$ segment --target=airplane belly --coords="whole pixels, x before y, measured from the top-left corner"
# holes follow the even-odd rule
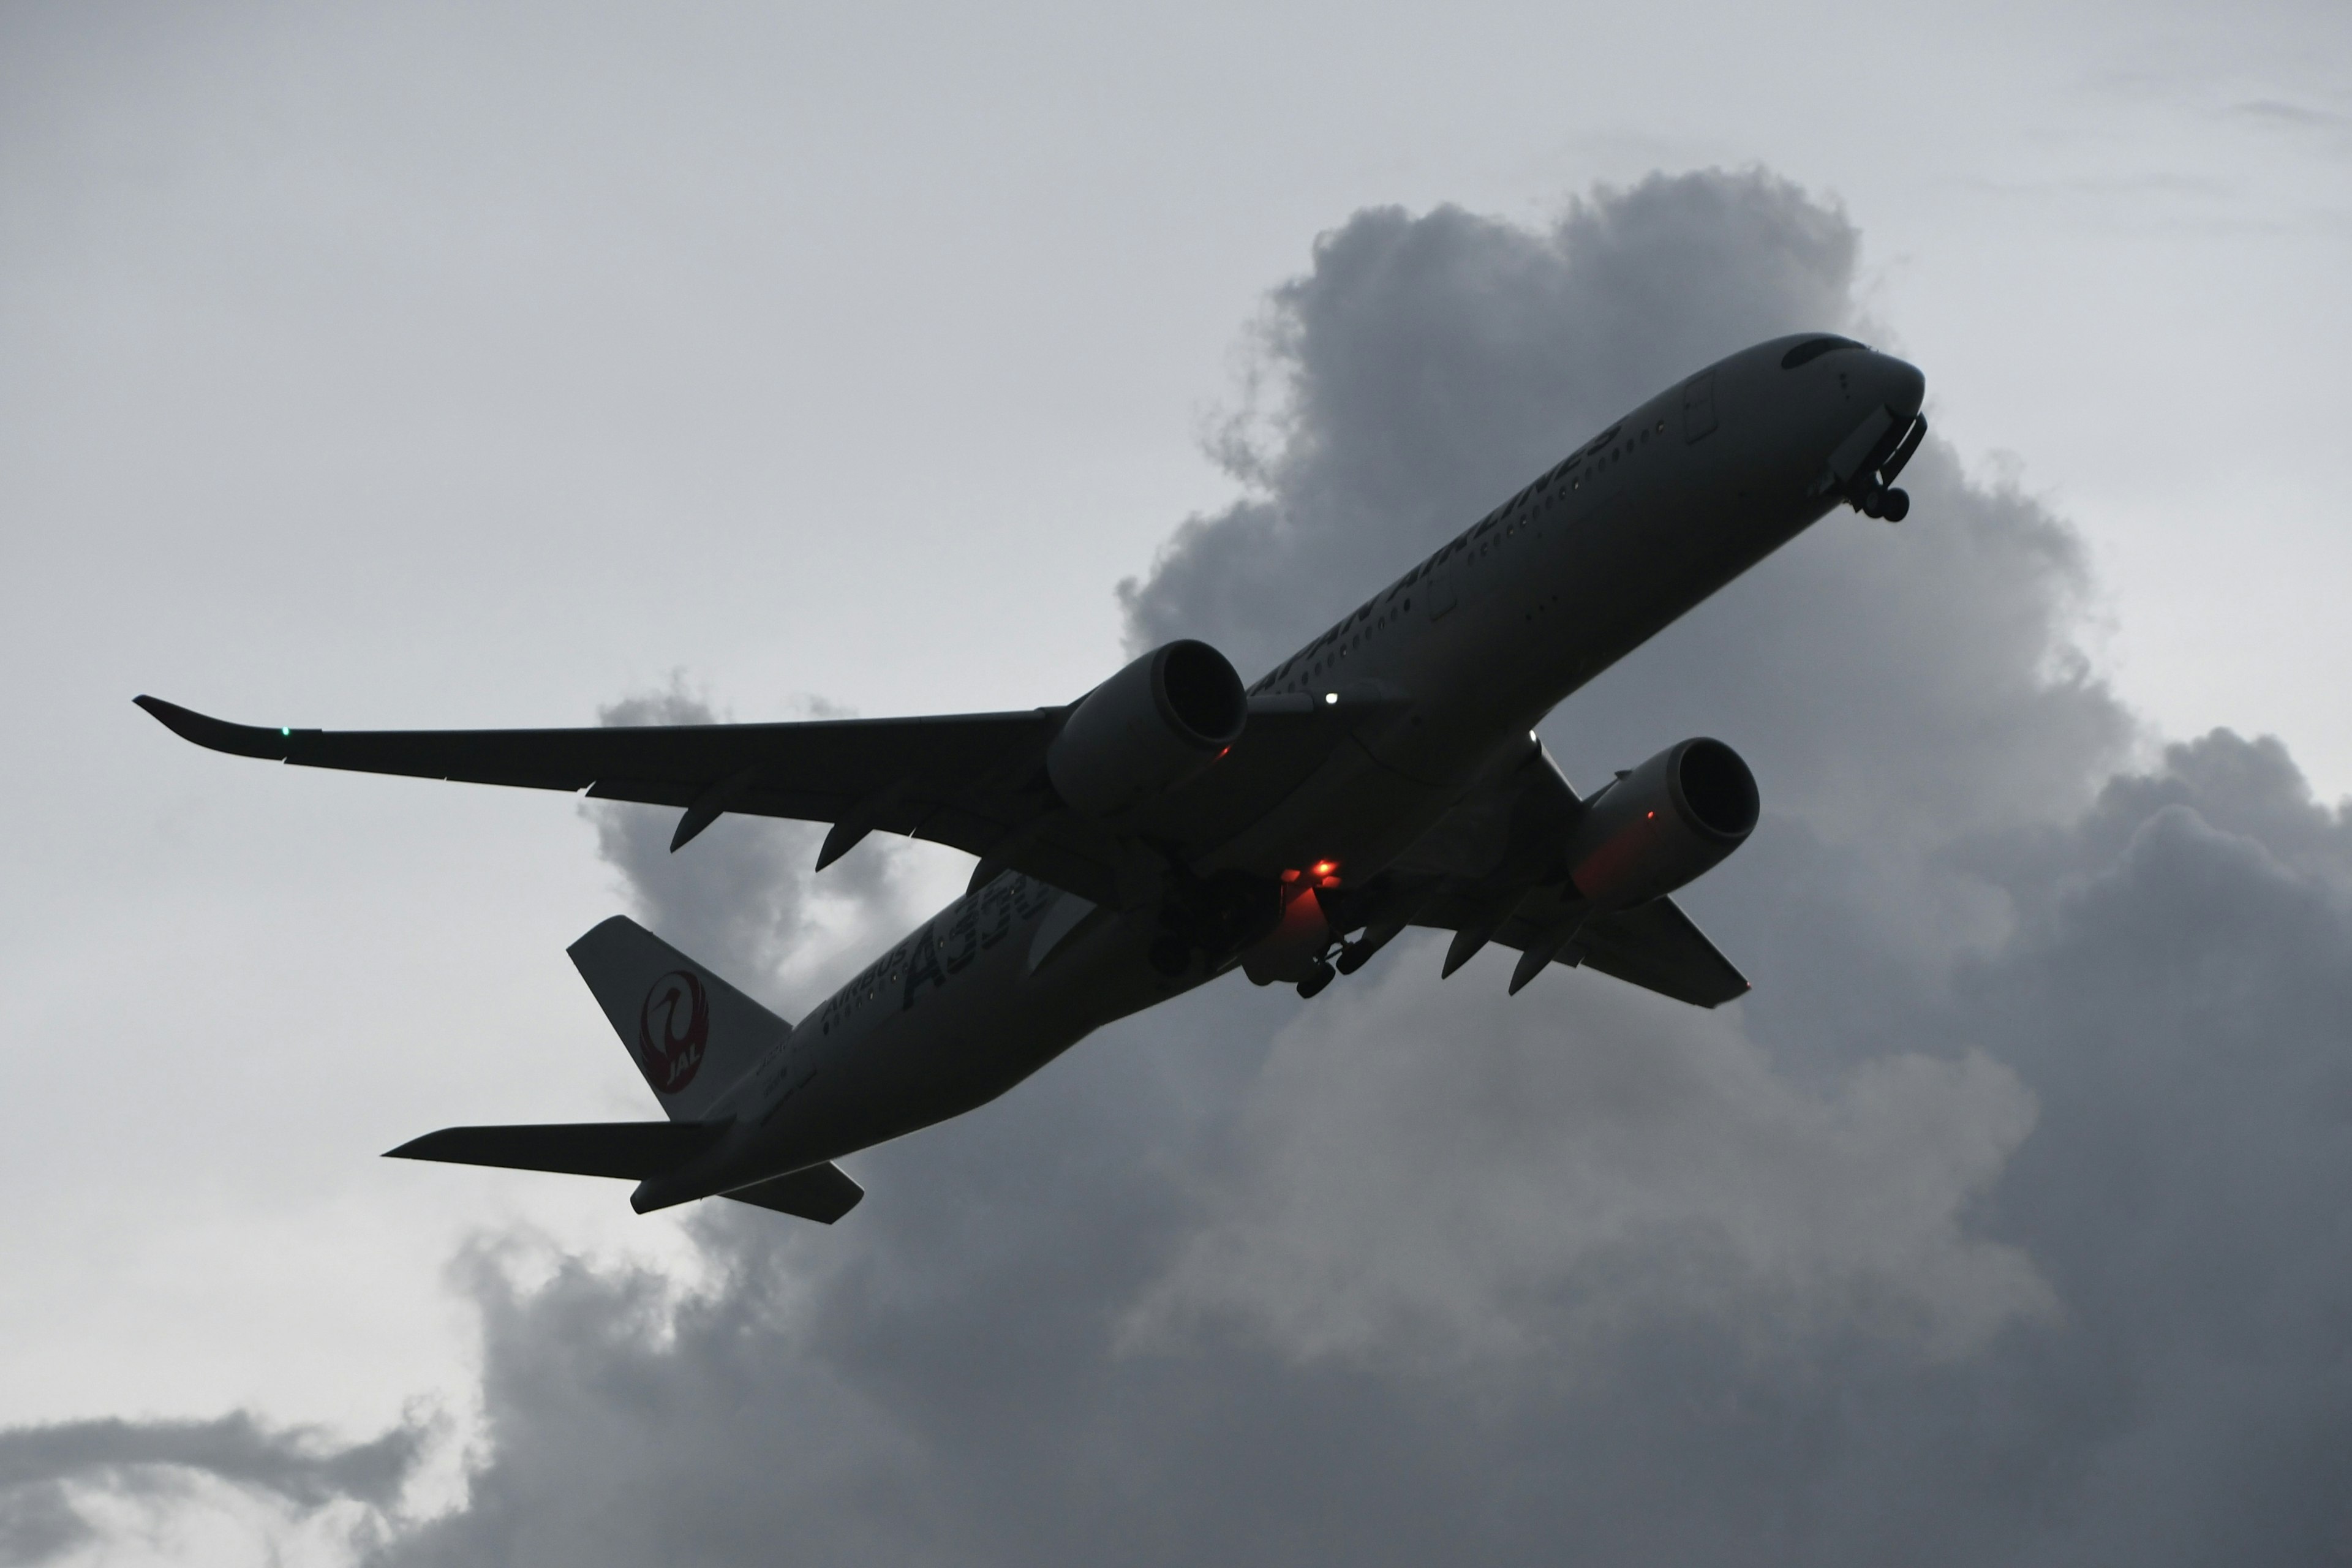
[[[814,1016],[802,1028],[817,1030],[812,1071],[761,1112],[758,1163],[764,1167],[793,1168],[839,1157],[953,1117],[999,1097],[1101,1026],[1199,984],[1198,977],[1166,978],[1148,962],[1150,921],[1098,910],[1033,969],[1034,938],[1066,894],[1053,895],[985,949],[965,940],[965,913],[982,903],[984,892],[957,901],[893,951],[880,987],[853,982],[850,1005]],[[970,947],[968,963],[953,963]]]

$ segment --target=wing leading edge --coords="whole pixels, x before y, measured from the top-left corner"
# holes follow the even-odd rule
[[[1119,847],[1056,806],[1042,773],[1044,753],[1062,716],[1060,709],[898,719],[857,719],[785,723],[513,730],[345,731],[236,725],[147,695],[136,703],[184,739],[215,751],[299,765],[563,792],[683,809],[676,847],[725,812],[835,824],[824,858],[834,859],[870,831],[898,833],[939,842],[1105,901],[1115,883]]]
[[[556,791],[680,809],[675,850],[726,812],[829,823],[820,869],[874,831],[920,837],[979,857],[975,885],[1005,869],[1020,871],[1101,905],[1128,908],[1148,896],[1167,857],[1208,848],[1296,786],[1362,712],[1379,710],[1388,699],[1378,693],[1333,706],[1262,697],[1252,700],[1248,729],[1224,759],[1153,820],[1115,825],[1085,817],[1059,800],[1045,774],[1045,755],[1068,710],[1066,707],[973,714],[746,724],[462,731],[333,731],[237,725],[143,694],[134,701],[180,737],[211,750],[297,765]]]

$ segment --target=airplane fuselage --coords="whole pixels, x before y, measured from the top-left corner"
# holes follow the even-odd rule
[[[1925,383],[1914,367],[1853,345],[1803,356],[1810,337],[1778,340],[1736,354],[1640,405],[1277,666],[1249,689],[1253,712],[1321,704],[1346,717],[1346,735],[1276,806],[1247,823],[1188,873],[1263,877],[1265,867],[1333,867],[1333,884],[1375,879],[1483,779],[1526,758],[1534,724],[1567,696],[1846,500],[1863,455],[1917,412]],[[635,1202],[649,1210],[837,1157],[944,1120],[997,1097],[1097,1028],[1213,979],[1240,963],[1234,953],[1193,952],[1180,966],[1164,961],[1164,916],[1150,901],[1101,907],[1010,870],[947,906],[831,996],[719,1100],[712,1114],[736,1119],[725,1140],[693,1164],[645,1183]]]

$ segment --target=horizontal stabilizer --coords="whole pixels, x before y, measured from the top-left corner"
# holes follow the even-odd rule
[[[864,1197],[864,1189],[835,1164],[825,1163],[723,1194],[728,1198],[824,1224],[833,1224],[855,1207]]]
[[[387,1152],[389,1157],[638,1180],[667,1173],[711,1148],[727,1129],[724,1122],[659,1121],[455,1127],[426,1134]]]

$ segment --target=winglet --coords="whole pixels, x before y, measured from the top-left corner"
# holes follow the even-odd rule
[[[200,746],[232,754],[282,761],[289,757],[295,731],[242,725],[218,720],[145,694],[136,697],[133,701],[180,737]]]

